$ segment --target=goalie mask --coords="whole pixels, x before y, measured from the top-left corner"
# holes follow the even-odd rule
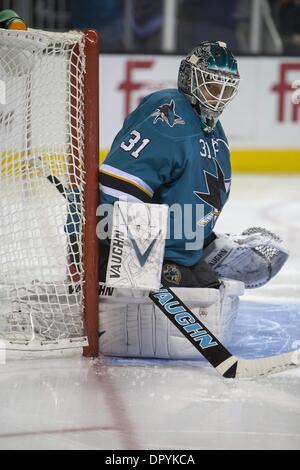
[[[179,71],[178,82],[178,88],[187,96],[191,103],[196,109],[205,125],[205,132],[212,132],[216,124],[219,117],[229,102],[234,98],[237,93],[240,79],[236,60],[224,42],[202,42],[197,48],[193,49],[181,63]]]

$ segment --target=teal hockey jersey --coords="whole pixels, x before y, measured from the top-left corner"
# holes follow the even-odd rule
[[[169,206],[169,227],[164,259],[186,266],[191,266],[197,263],[202,257],[204,243],[211,235],[216,222],[229,195],[231,178],[230,152],[227,140],[220,122],[218,122],[213,132],[209,134],[204,132],[201,119],[184,94],[176,89],[166,89],[147,96],[133,112],[125,119],[123,127],[117,135],[109,153],[100,169],[101,204],[113,204],[117,200],[165,204]]]

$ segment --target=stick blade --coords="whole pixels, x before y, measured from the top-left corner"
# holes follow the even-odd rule
[[[282,372],[299,366],[300,362],[300,348],[298,350],[280,355],[250,360],[239,360],[237,365],[236,378],[250,378],[259,377]]]

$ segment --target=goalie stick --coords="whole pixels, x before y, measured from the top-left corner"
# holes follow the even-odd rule
[[[170,288],[162,284],[160,290],[150,292],[149,297],[151,300],[161,311],[178,329],[202,355],[224,378],[254,378],[284,371],[297,366],[300,364],[300,349],[287,353],[279,355],[274,355],[262,358],[252,359],[243,359],[231,354],[219,340],[208,329],[179,298]],[[41,170],[50,183],[54,185],[60,194],[66,199],[68,193],[61,182],[56,176],[52,175],[50,170],[39,160],[37,167]]]
[[[44,164],[42,162],[40,157],[35,157],[31,158],[29,163],[31,164],[32,163],[34,167],[35,167],[40,170],[48,181],[55,186],[58,192],[67,200],[68,191],[67,190],[63,185],[61,181],[54,175],[51,172],[50,168]],[[72,206],[71,202],[69,206]]]
[[[300,349],[287,353],[279,355],[274,355],[263,358],[251,359],[242,359],[231,354],[224,346],[207,328],[179,298],[171,289],[162,284],[161,290],[148,294],[150,298],[154,303],[204,357],[224,378],[250,378],[263,376],[284,371],[300,364]]]
[[[42,161],[40,157],[32,157],[29,161],[29,165],[31,165],[42,172],[43,176],[47,179],[66,200],[70,208],[73,208],[74,212],[78,211],[78,204],[73,204],[67,196],[71,194],[64,186],[60,180],[56,176],[52,174],[51,169]],[[80,252],[79,248],[78,235],[75,233],[67,233],[69,244],[69,255],[72,261],[70,268],[70,275],[74,282],[78,281],[78,274],[80,271]],[[73,293],[73,286],[70,285],[69,288],[70,293]],[[77,267],[74,269],[72,268]]]

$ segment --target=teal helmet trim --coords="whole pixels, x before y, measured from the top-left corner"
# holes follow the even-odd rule
[[[223,73],[227,74],[231,74],[238,75],[237,61],[227,47],[225,43],[219,42],[215,43],[210,43],[210,53],[207,59],[206,65],[209,70],[216,70]]]
[[[185,94],[198,113],[204,125],[205,132],[212,132],[220,116],[224,109],[237,93],[240,80],[237,61],[224,42],[204,42],[192,50],[185,59],[181,61],[178,78],[178,89]]]

